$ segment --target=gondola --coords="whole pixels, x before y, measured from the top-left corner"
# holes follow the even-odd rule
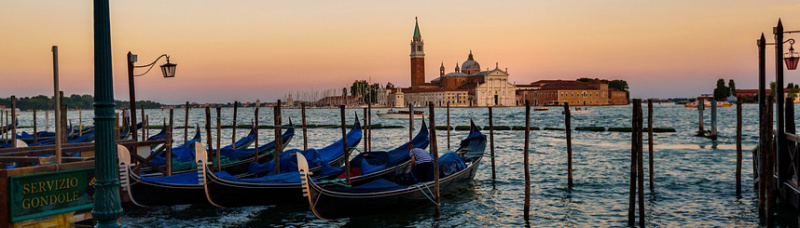
[[[142,176],[133,173],[130,166],[131,156],[127,150],[118,150],[119,161],[120,177],[122,187],[127,193],[130,199],[135,205],[143,207],[159,205],[190,204],[207,202],[203,186],[199,181],[203,178],[197,175],[205,172],[206,166],[200,166],[195,170],[183,170],[171,176],[164,176],[160,174],[153,174]],[[252,156],[234,163],[223,164],[223,170],[230,169],[242,169],[236,166],[247,166],[253,160]],[[209,156],[200,142],[195,142],[193,149],[195,150],[193,161]],[[276,143],[272,142],[259,147],[260,153],[262,150],[266,153],[258,155],[262,158],[270,155],[266,152],[273,150]],[[282,136],[287,144],[294,135],[294,128],[290,126]],[[239,142],[245,142],[240,139]]]
[[[411,185],[401,185],[392,180],[378,179],[363,184],[355,184],[351,187],[324,185],[313,178],[309,178],[311,173],[302,155],[298,155],[299,170],[303,188],[303,193],[311,207],[312,212],[319,218],[328,219],[344,217],[351,217],[409,210],[434,203],[434,181],[419,183]],[[440,189],[441,195],[453,194],[468,187],[476,174],[486,146],[486,137],[471,122],[471,130],[466,139],[462,140],[459,149],[445,154],[439,158],[440,168]]]
[[[299,150],[295,149],[282,152],[280,157],[281,173],[276,175],[272,172],[275,166],[274,160],[270,162],[262,164],[251,163],[249,175],[237,177],[227,172],[205,172],[205,190],[208,201],[213,205],[219,207],[254,205],[266,205],[280,203],[302,202],[299,174],[296,169],[294,154],[306,154],[315,166],[313,168],[329,178],[338,176],[344,169],[333,167],[343,162],[345,153],[343,147],[342,138],[326,147],[319,149]],[[348,149],[352,152],[361,140],[363,135],[360,123],[357,117],[353,128],[346,134]]]

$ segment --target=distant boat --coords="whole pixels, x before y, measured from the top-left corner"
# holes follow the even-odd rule
[[[534,106],[534,111],[548,111],[549,109],[548,107],[542,106],[536,106],[535,108]]]
[[[408,119],[410,115],[409,111],[396,111],[390,108],[387,112],[383,113],[379,113],[377,114],[379,118],[394,119]],[[414,111],[414,118],[427,118],[428,116],[427,114],[422,111]]]
[[[594,113],[594,111],[587,108],[582,108],[584,109],[579,108],[575,108],[575,110],[570,110],[570,114],[575,115],[581,115]],[[562,111],[562,114],[565,114],[565,111]]]
[[[725,101],[718,101],[717,103],[717,107],[731,107],[732,105],[733,104]],[[685,107],[695,108],[698,107],[698,103],[697,101],[693,101],[685,104]],[[711,107],[711,102],[707,100],[705,101],[704,102],[704,107]]]

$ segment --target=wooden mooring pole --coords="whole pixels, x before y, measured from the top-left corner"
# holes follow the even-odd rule
[[[644,193],[644,180],[643,147],[643,139],[642,124],[643,126],[641,100],[637,99],[636,101],[635,108],[638,109],[636,118],[638,123],[636,132],[637,134],[637,146],[636,150],[637,156],[637,165],[638,173],[637,171],[638,181],[638,190],[639,212],[639,227],[645,227],[645,216]]]
[[[450,103],[448,100],[446,108],[446,122],[447,127],[446,131],[447,139],[447,150],[449,151],[450,147],[451,149],[450,134],[450,130],[451,132],[450,125]],[[493,174],[493,176],[493,183],[495,179]]]
[[[38,137],[37,120],[37,110],[35,109],[33,109],[33,142],[36,143],[38,142]]]
[[[207,103],[205,106],[205,127],[207,142],[207,147],[209,151],[213,148],[212,132],[211,127],[211,114],[210,107]]]
[[[531,197],[530,196],[531,189],[530,186],[529,158],[529,149],[530,127],[530,104],[527,99],[525,102],[525,125],[524,148],[523,152],[524,166],[524,178],[525,182],[524,205],[524,218],[527,222],[529,220],[530,204]]]
[[[435,216],[437,219],[440,215],[441,209],[440,182],[439,167],[439,160],[437,144],[436,135],[435,115],[433,102],[429,102],[428,106],[429,106],[430,135],[431,152],[433,157],[434,179],[434,186],[435,192],[436,206]]]
[[[16,112],[16,99],[15,95],[10,97],[11,103],[11,127],[12,125],[11,132],[11,137],[12,145],[15,149],[18,146],[16,140],[17,125]]]
[[[649,173],[649,186],[651,194],[654,190],[654,159],[653,124],[653,104],[652,99],[647,99],[648,109],[648,147]]]
[[[363,108],[363,121],[365,125],[363,127],[362,125],[363,132],[362,130],[364,136],[368,135],[367,134],[368,129],[366,125],[368,124],[367,115],[367,108]],[[365,139],[363,144],[364,152],[367,152],[368,150],[368,143],[366,137],[362,137]]]
[[[700,97],[697,98],[697,99],[699,118],[699,128],[698,132],[699,134],[703,134],[705,130],[704,131],[704,126],[703,122],[704,120],[703,116],[704,104],[704,100]]]
[[[493,120],[493,116],[492,107],[488,107],[490,138],[490,149],[491,163],[492,179],[492,183],[494,186],[496,179],[496,171],[495,160],[494,139]],[[448,141],[449,143],[449,138]]]
[[[174,113],[174,109],[170,107],[169,112],[169,126],[167,130],[167,141],[165,145],[166,147],[166,167],[167,171],[166,175],[171,177],[172,173],[172,152],[173,140],[174,118],[173,120]]]
[[[716,140],[717,138],[717,101],[713,99],[711,101],[711,134],[710,138]]]
[[[571,137],[572,133],[571,128],[571,114],[568,101],[564,103],[565,121],[566,143],[567,154],[568,182],[568,188],[571,189],[573,185],[572,164],[572,148]]]
[[[366,97],[368,97],[367,106],[367,117],[366,115],[367,123],[367,141],[366,141],[368,146],[367,151],[371,151],[372,146],[371,135],[372,128],[371,115],[371,107],[372,109],[371,102],[372,97],[371,99],[372,94],[370,94]]]
[[[303,146],[304,150],[308,150],[307,130],[306,119],[306,115],[305,102],[301,102],[301,112],[302,118],[301,116],[302,121],[303,139]]]
[[[637,177],[637,157],[638,135],[637,131],[641,131],[641,126],[639,125],[637,120],[638,112],[641,111],[641,106],[640,100],[634,98],[633,102],[631,132],[631,147],[630,174],[629,197],[628,220],[628,226],[635,226],[635,217]]]
[[[741,180],[742,158],[742,99],[737,97],[736,108],[736,150],[737,154],[736,161],[736,196],[741,198]],[[787,101],[787,105],[789,104]]]
[[[217,105],[216,110],[216,148],[215,163],[217,172],[221,172],[221,162],[220,164],[221,156],[221,140],[222,136],[221,135],[221,107]]]
[[[409,103],[409,141],[413,139],[414,123],[414,107],[412,103]]]
[[[274,122],[275,138],[276,146],[274,154],[275,158],[275,173],[277,174],[281,173],[280,170],[280,155],[283,151],[283,145],[281,128],[282,122],[281,104],[281,100],[277,100],[274,110],[273,116]]]
[[[254,160],[257,164],[258,163],[259,157],[259,145],[258,141],[259,135],[259,111],[260,101],[256,101],[255,105],[254,110],[253,130],[255,134],[254,141]],[[282,137],[280,135],[280,133],[278,137]]]
[[[238,106],[238,101],[235,101],[233,105],[233,111],[232,130],[231,138],[232,140],[232,148],[235,152],[238,149],[236,145],[236,139],[237,119],[237,111],[239,104]],[[276,163],[278,163],[280,159],[278,159],[277,158]]]
[[[184,108],[185,110],[184,129],[184,139],[183,143],[187,146],[190,146],[186,143],[188,143],[188,135],[189,117],[189,102],[187,101],[186,100]],[[144,117],[144,114],[142,114],[142,117]]]
[[[345,118],[345,108],[344,104],[339,106],[340,110],[341,128],[343,143],[343,149],[345,156],[344,161],[345,159],[345,168],[346,184],[348,185],[352,184],[350,182],[351,171],[350,173],[350,164],[349,159],[350,155],[346,135],[347,135]]]
[[[763,179],[765,186],[765,215],[767,227],[774,227],[773,211],[775,199],[774,178],[775,158],[775,153],[776,149],[774,145],[777,137],[773,137],[775,134],[775,130],[771,127],[773,126],[774,106],[774,97],[769,97],[768,101],[767,114],[765,118],[766,122],[765,126],[767,134],[766,133],[768,142],[764,148],[764,153],[765,159],[761,161],[766,165],[762,167],[762,171],[764,174]]]

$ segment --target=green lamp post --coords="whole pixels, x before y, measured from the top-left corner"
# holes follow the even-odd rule
[[[114,125],[115,121],[114,106],[111,48],[111,39],[109,7],[109,0],[93,0],[94,28],[94,99],[95,115],[94,120],[96,127],[95,149],[96,153],[95,161],[94,204],[92,214],[96,222],[96,227],[120,227],[119,219],[123,212],[120,202],[118,172],[116,165],[117,158]]]

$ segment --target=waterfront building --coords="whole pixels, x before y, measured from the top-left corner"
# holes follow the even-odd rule
[[[516,86],[508,81],[509,75],[507,69],[501,70],[498,63],[494,69],[481,71],[481,66],[474,58],[471,50],[466,60],[460,66],[456,65],[453,72],[445,73],[444,63],[440,66],[439,76],[427,83],[425,78],[424,43],[421,36],[418,22],[416,22],[411,44],[411,52],[410,56],[411,62],[411,87],[405,88],[395,88],[387,89],[387,105],[394,107],[403,107],[407,104],[412,104],[416,106],[423,106],[429,102],[434,102],[435,105],[443,106],[449,103],[454,107],[477,106],[516,106]]]
[[[517,93],[520,105],[527,99],[532,105],[561,105],[568,102],[571,106],[579,105],[626,105],[628,101],[626,92],[608,87],[608,83],[600,81],[594,81],[584,82],[580,81],[552,80],[541,80],[527,85],[518,85],[519,89]]]

